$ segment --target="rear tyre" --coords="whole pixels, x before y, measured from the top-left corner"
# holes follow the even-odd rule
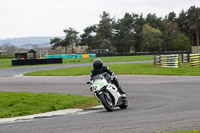
[[[113,101],[112,98],[108,98],[106,94],[102,93],[99,97],[100,100],[103,105],[106,109],[107,111],[112,112],[114,109]]]

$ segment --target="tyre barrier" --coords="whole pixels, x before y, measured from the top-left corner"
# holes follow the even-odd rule
[[[52,64],[63,63],[63,62],[62,58],[53,58],[49,59],[25,59],[21,60],[13,59],[12,62],[12,66],[16,66],[27,65],[32,65],[47,64]]]
[[[190,54],[190,65],[193,67],[200,67],[200,53],[198,54]]]
[[[170,68],[177,68],[181,67],[182,62],[181,57],[181,55],[176,54],[174,55],[166,55],[154,56],[154,62],[155,66]]]
[[[182,54],[182,62],[185,63],[190,62],[190,54],[189,53],[187,54]]]

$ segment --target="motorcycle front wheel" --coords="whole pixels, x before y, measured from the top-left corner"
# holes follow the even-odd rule
[[[122,103],[119,107],[122,109],[126,109],[128,106],[128,102],[126,98],[125,97],[122,101]]]
[[[106,94],[102,93],[99,97],[100,100],[103,105],[106,109],[107,111],[112,112],[114,109],[113,101],[112,98],[108,98],[108,96]]]

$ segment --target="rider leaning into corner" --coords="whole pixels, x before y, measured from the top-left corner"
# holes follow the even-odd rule
[[[104,66],[103,63],[104,62],[100,59],[95,59],[93,63],[93,70],[92,68],[90,75],[92,80],[94,76],[100,74],[104,74],[102,73],[107,72],[111,77],[111,81],[118,89],[119,93],[124,94],[125,94],[125,92],[120,86],[118,82],[118,78],[115,76],[114,72],[111,71],[108,66]]]

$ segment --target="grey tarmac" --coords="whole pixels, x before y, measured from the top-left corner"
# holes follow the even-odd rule
[[[158,76],[136,75],[118,75],[120,84],[126,91],[129,104],[128,108],[124,110],[118,109],[112,112],[107,112],[104,108],[100,108],[93,110],[86,110],[80,113],[43,118],[39,118],[28,121],[23,121],[15,123],[8,123],[0,124],[0,133],[69,133],[99,133],[103,132],[114,133],[150,133],[160,131],[170,131],[200,129],[200,76]],[[39,70],[48,70],[66,67],[88,66],[92,64],[75,64],[71,65],[57,65],[24,67],[20,67],[5,69],[0,69],[0,91],[21,92],[50,93],[57,93],[64,94],[69,93],[88,96],[93,96],[89,90],[89,86],[85,83],[89,80],[89,75],[72,77],[68,76],[58,77],[13,77],[16,75]],[[131,62],[135,64],[140,62]]]
[[[200,76],[157,76],[135,75],[118,75],[121,86],[126,90],[129,103],[129,107],[125,110],[117,109],[111,113],[102,108],[98,110],[89,110],[84,113],[79,113],[63,116],[59,116],[50,118],[36,119],[32,121],[28,121],[16,123],[0,124],[0,133],[33,133],[37,132],[44,133],[64,133],[68,132],[73,133],[84,133],[107,132],[116,133],[120,132],[131,133],[148,133],[160,131],[171,131],[185,129],[191,130],[200,128]],[[84,76],[67,77],[0,77],[0,91],[12,91],[16,92],[20,91],[42,93],[59,93],[64,94],[69,93],[81,95],[92,96],[88,86],[85,82],[89,80],[89,75]]]

